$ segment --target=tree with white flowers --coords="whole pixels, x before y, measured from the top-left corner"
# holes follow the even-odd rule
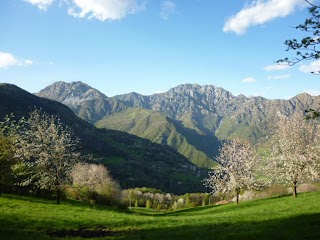
[[[73,137],[73,132],[69,127],[62,125],[59,118],[54,115],[50,115],[40,110],[36,109],[30,113],[28,119],[23,118],[17,122],[16,132],[16,136],[14,143],[14,158],[21,160],[28,170],[28,178],[19,184],[26,185],[32,183],[40,189],[51,191],[55,191],[57,203],[60,204],[61,194],[64,187],[70,180],[69,175],[74,165],[81,160],[81,154],[77,151],[79,140]]]
[[[214,168],[209,173],[209,177],[204,180],[204,185],[212,189],[212,194],[217,196],[226,194],[234,192],[236,196],[236,203],[239,204],[239,195],[242,190],[251,189],[255,189],[259,188],[263,185],[261,181],[257,179],[256,174],[256,169],[259,160],[256,153],[254,148],[247,142],[241,142],[237,139],[224,143],[220,149],[220,153],[217,158],[218,166]]]
[[[87,194],[92,195],[93,200],[98,201],[96,202],[100,203],[116,204],[120,197],[120,186],[111,176],[109,172],[105,166],[101,164],[97,165],[98,164],[89,164],[79,163],[74,166],[73,170],[71,171],[71,175],[73,186],[80,190],[85,189],[89,190]]]
[[[319,162],[320,152],[320,136],[319,125],[316,121],[310,120],[306,120],[304,116],[295,113],[292,117],[281,117],[273,134],[271,158],[270,158],[267,172],[272,179],[277,182],[286,184],[292,187],[293,197],[297,197],[297,184],[314,180],[319,176],[320,160]]]

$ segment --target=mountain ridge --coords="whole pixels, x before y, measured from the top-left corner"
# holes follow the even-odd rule
[[[315,108],[320,101],[320,96],[311,96],[305,93],[300,94],[288,100],[282,100],[280,99],[272,100],[261,97],[247,97],[241,94],[236,97],[230,92],[213,85],[181,84],[163,93],[159,93],[146,96],[136,93],[132,93],[115,96],[107,99],[109,101],[114,101],[113,107],[107,110],[103,108],[98,108],[97,105],[91,106],[87,105],[91,101],[98,101],[98,97],[94,100],[84,101],[76,113],[79,116],[93,124],[100,124],[101,127],[129,132],[141,137],[145,137],[156,142],[155,138],[156,132],[146,137],[144,131],[133,131],[127,128],[123,128],[121,119],[126,119],[125,115],[129,110],[142,108],[151,111],[155,111],[165,115],[168,119],[177,125],[170,130],[184,137],[187,143],[184,147],[180,147],[167,141],[166,144],[172,146],[191,161],[199,166],[203,166],[199,158],[193,156],[206,156],[210,159],[207,163],[214,160],[214,158],[217,154],[222,141],[234,138],[239,138],[244,140],[248,140],[255,144],[264,136],[267,128],[271,126],[281,116],[289,116],[298,111],[304,112],[304,110],[311,108]],[[146,119],[136,119],[135,125],[141,125],[146,124]],[[123,113],[122,117],[117,119],[112,116],[116,113]],[[82,111],[91,113],[85,117],[78,113]],[[42,90],[36,95],[46,96]],[[108,126],[108,121],[113,122],[113,124]],[[165,134],[165,130],[160,134]],[[76,106],[70,106],[72,109]],[[180,128],[180,132],[176,130]]]
[[[113,177],[118,180],[122,188],[143,187],[151,187],[178,194],[194,191],[204,191],[201,181],[205,175],[205,171],[201,170],[195,165],[191,163],[183,156],[168,146],[154,143],[149,140],[145,139],[123,132],[113,130],[99,129],[80,118],[69,108],[65,105],[52,100],[36,96],[12,84],[0,84],[0,121],[2,121],[6,115],[13,113],[16,118],[28,117],[29,112],[36,108],[51,114],[57,115],[63,124],[68,125],[73,131],[76,136],[80,138],[81,146],[82,151],[87,154],[92,154],[97,158],[99,163],[105,164]]]

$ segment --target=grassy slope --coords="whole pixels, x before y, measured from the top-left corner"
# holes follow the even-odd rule
[[[179,126],[172,120],[171,120],[163,114],[156,111],[139,108],[131,108],[124,111],[110,115],[101,120],[96,123],[96,127],[122,131],[144,138],[148,139],[156,143],[162,144],[166,144],[172,147],[187,158],[193,163],[200,167],[211,168],[215,164],[211,158],[203,151],[196,148],[197,146],[205,145],[196,138],[205,138],[199,134],[190,135],[185,128]],[[205,139],[207,143],[209,139]],[[193,144],[189,142],[193,140]]]
[[[0,197],[0,239],[49,239],[53,238],[44,233],[67,230],[71,233],[78,233],[80,229],[84,235],[106,235],[98,239],[320,239],[320,192],[317,193],[301,194],[296,200],[291,197],[283,197],[244,202],[237,206],[233,204],[211,207],[202,207],[161,214],[157,213],[153,214],[151,210],[147,211],[142,209],[134,214],[103,207],[96,207],[74,202],[65,202],[60,205],[55,205],[53,201],[7,195]]]

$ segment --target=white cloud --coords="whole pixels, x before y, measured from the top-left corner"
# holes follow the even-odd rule
[[[24,0],[27,2],[32,3],[30,4],[37,6],[39,9],[43,10],[47,10],[47,8],[55,1],[53,0]]]
[[[13,66],[18,64],[18,62],[16,58],[10,53],[0,52],[0,68],[4,68],[6,69],[8,67]]]
[[[168,19],[171,15],[175,13],[176,6],[175,3],[169,0],[165,0],[167,1],[163,1],[161,5],[161,9],[160,16],[163,20],[168,20]]]
[[[268,78],[269,80],[273,80],[284,79],[290,78],[290,74],[284,74],[284,75],[270,76]]]
[[[33,61],[29,59],[23,60],[24,59],[19,59],[12,54],[10,53],[4,52],[0,52],[0,69],[2,68],[7,69],[8,67],[17,66],[29,66],[33,64]]]
[[[268,71],[273,71],[284,70],[290,67],[288,64],[273,64],[275,65],[270,65],[263,68],[263,70]]]
[[[239,12],[235,15],[228,19],[225,24],[223,30],[225,32],[234,32],[239,35],[244,34],[249,27],[263,24],[268,22],[276,18],[285,17],[292,13],[298,6],[306,6],[305,0],[253,0],[252,3],[246,6]]]
[[[303,65],[299,67],[299,70],[305,73],[318,72],[320,72],[320,59],[312,62],[308,65]]]
[[[144,2],[139,4],[136,0],[73,0],[70,2],[71,6],[68,11],[69,14],[75,17],[82,18],[86,17],[90,19],[95,18],[101,21],[112,20],[117,20],[121,19],[125,17],[129,14],[133,14],[145,8]]]
[[[240,82],[247,83],[252,83],[256,82],[256,79],[252,78],[253,77],[249,77],[244,79]]]
[[[28,59],[23,62],[27,65],[32,65],[33,63],[33,61],[29,59]]]
[[[320,89],[311,89],[303,91],[313,96],[319,96],[320,94]]]

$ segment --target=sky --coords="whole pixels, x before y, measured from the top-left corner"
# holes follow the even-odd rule
[[[12,83],[32,93],[36,92],[57,81],[71,82],[81,81],[99,90],[110,97],[131,92],[135,92],[145,95],[164,92],[180,84],[214,85],[225,89],[234,95],[261,96],[270,99],[288,99],[302,92],[307,92],[312,95],[320,95],[320,77],[309,72],[320,69],[320,61],[300,63],[290,67],[277,65],[275,61],[287,57],[293,56],[293,52],[286,51],[285,40],[295,38],[301,39],[306,34],[294,28],[308,17],[308,4],[303,0],[226,0],[222,1],[208,0],[0,0],[0,82]]]

